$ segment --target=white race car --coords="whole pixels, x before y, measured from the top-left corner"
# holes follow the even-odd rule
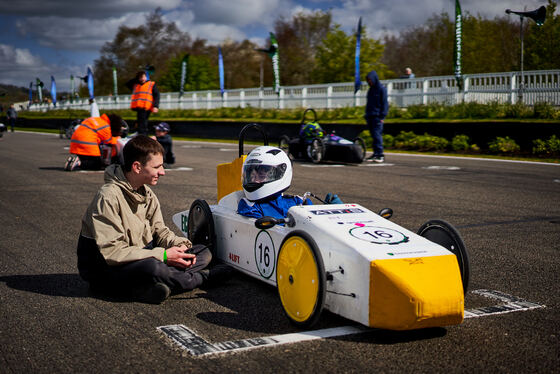
[[[453,227],[444,221],[434,220],[427,222],[415,233],[389,221],[392,211],[386,208],[377,214],[358,204],[314,205],[303,205],[290,208],[286,220],[267,217],[256,219],[237,214],[238,201],[244,196],[241,185],[241,166],[245,157],[242,152],[245,127],[240,136],[240,157],[231,163],[218,165],[218,204],[210,206],[203,200],[195,200],[189,210],[175,214],[172,220],[192,243],[208,244],[217,258],[240,271],[277,287],[283,308],[290,321],[301,327],[309,327],[318,321],[323,308],[366,326],[396,330],[404,330],[458,324],[462,322],[464,314],[464,299],[469,277],[468,255],[461,237]]]

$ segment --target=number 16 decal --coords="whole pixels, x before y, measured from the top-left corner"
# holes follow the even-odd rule
[[[268,232],[261,230],[258,234],[255,240],[255,247],[254,249],[256,266],[261,276],[265,278],[270,278],[274,271],[275,267],[276,255],[273,241]]]
[[[366,226],[361,227],[357,227],[350,230],[350,234],[355,237],[362,240],[378,244],[397,244],[401,243],[408,242],[409,238],[400,232],[389,228]]]

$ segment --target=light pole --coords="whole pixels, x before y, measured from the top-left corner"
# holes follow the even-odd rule
[[[511,11],[510,9],[506,9],[505,13],[509,14],[513,13],[520,16],[520,39],[521,43],[520,62],[520,66],[521,74],[518,95],[518,102],[522,103],[523,101],[524,78],[523,65],[524,44],[523,37],[524,39],[523,25],[524,17],[528,17],[534,20],[538,26],[543,26],[546,16],[546,6],[542,6],[534,11],[526,12],[521,12]]]

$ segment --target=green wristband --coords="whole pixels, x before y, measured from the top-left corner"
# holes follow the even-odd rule
[[[164,249],[163,260],[164,263],[167,263],[167,256],[166,249]]]

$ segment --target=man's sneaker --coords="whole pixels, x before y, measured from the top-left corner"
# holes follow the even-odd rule
[[[141,287],[139,287],[133,290],[133,299],[136,301],[152,304],[159,304],[166,300],[169,296],[171,292],[168,286],[160,282],[156,282],[156,283]]]
[[[67,171],[72,171],[76,169],[80,166],[80,161],[78,156],[76,155],[70,155],[67,160],[65,164],[64,170]]]
[[[373,157],[373,162],[379,163],[383,163],[384,161],[384,157],[382,156],[375,156],[377,157]]]
[[[232,276],[234,272],[233,268],[227,265],[223,264],[218,264],[213,267],[201,270],[200,273],[204,279],[203,286],[210,286],[217,285],[228,279]]]
[[[365,159],[367,160],[365,161],[373,161],[375,157],[373,154]]]

